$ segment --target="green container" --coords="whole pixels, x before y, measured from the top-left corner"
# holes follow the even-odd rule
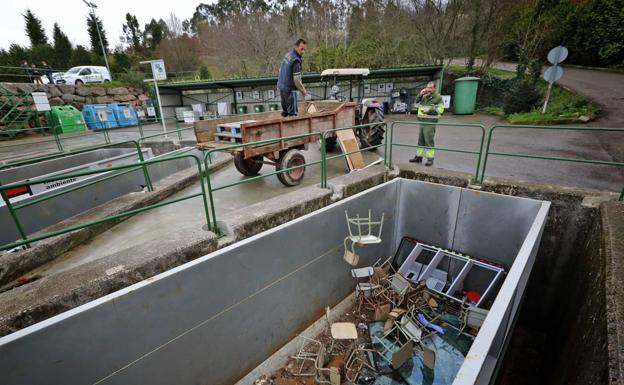
[[[279,109],[278,105],[276,104],[270,104],[269,106],[269,110],[272,111],[278,111]]]
[[[50,126],[55,133],[65,133],[82,131],[86,131],[87,129],[84,119],[81,112],[73,106],[53,106],[50,111],[46,112],[46,118],[48,126]]]
[[[454,114],[471,114],[475,113],[478,84],[480,79],[476,77],[463,77],[455,80],[455,87],[453,105],[453,110]]]
[[[255,105],[254,108],[254,112],[259,113],[264,111],[264,106],[262,105]]]
[[[247,110],[247,106],[238,106],[238,110],[237,113],[240,114],[247,114],[248,108]]]

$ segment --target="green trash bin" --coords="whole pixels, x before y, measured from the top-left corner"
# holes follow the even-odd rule
[[[276,104],[270,104],[269,106],[269,110],[272,111],[277,111],[279,110],[279,106]]]
[[[238,106],[238,114],[247,114],[247,106]]]
[[[453,105],[453,114],[473,114],[475,111],[479,78],[475,77],[463,77],[455,80],[455,87]]]
[[[254,111],[255,113],[259,113],[264,111],[264,106],[262,105],[255,105],[254,107]]]
[[[82,131],[86,131],[87,129],[84,119],[81,112],[73,106],[53,106],[50,111],[46,112],[46,120],[49,127],[56,133],[65,133]]]

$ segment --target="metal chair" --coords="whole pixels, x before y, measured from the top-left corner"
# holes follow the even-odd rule
[[[373,220],[371,210],[369,210],[368,217],[360,218],[359,214],[353,218],[349,218],[347,210],[345,213],[349,235],[344,240],[345,253],[343,257],[345,261],[354,266],[358,266],[359,258],[355,251],[355,244],[363,245],[378,244],[382,241],[381,237],[382,229],[383,229],[384,213],[382,213],[381,219],[377,221]],[[378,231],[376,235],[372,233],[374,227],[378,227]],[[351,248],[348,247],[348,242],[351,242]],[[357,232],[354,231],[355,228]]]

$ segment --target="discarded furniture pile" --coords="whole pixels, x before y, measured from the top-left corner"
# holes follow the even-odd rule
[[[378,260],[373,266],[356,267],[350,270],[354,283],[355,301],[351,310],[340,317],[342,322],[332,322],[327,308],[325,331],[315,338],[299,336],[300,346],[275,382],[267,382],[277,385],[295,383],[281,380],[285,377],[298,378],[301,384],[407,385],[428,384],[451,384],[474,340],[502,283],[505,267],[422,243],[410,237],[404,237],[393,257]],[[383,216],[377,221],[369,212],[367,216],[351,218],[346,214],[349,234],[345,240],[345,261],[356,266],[359,260],[355,247],[381,243]]]

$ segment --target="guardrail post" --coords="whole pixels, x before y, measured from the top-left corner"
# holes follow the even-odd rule
[[[204,158],[205,176],[210,204],[210,210],[212,214],[213,226],[208,225],[208,230],[215,232],[217,235],[221,235],[217,225],[216,212],[214,202],[213,193],[210,178],[210,173],[208,165],[208,160],[210,156],[212,150],[208,150]]]
[[[211,230],[209,210],[207,201],[206,196],[206,191],[203,179],[204,179],[201,167],[202,167],[201,163],[202,163],[200,159],[193,155],[193,157],[197,162],[199,182],[200,184],[202,195],[202,200],[205,214],[206,218],[207,230],[209,231]],[[209,171],[206,167],[206,173]]]
[[[58,148],[60,152],[63,152],[63,148],[61,142],[61,141],[57,132],[56,131],[55,127],[51,127],[56,143]]]
[[[137,119],[139,132],[140,136],[140,139],[143,139],[144,135],[142,127],[141,119],[139,118]]]
[[[326,147],[326,143],[325,132],[321,132],[323,133],[320,133],[320,142],[321,164],[321,180],[320,187],[323,188],[327,188],[327,170]]]
[[[27,236],[18,218],[14,208],[6,194],[4,190],[0,190],[0,194],[5,203],[8,210],[13,220],[20,235],[23,240],[27,240]],[[25,246],[30,247],[30,246],[27,242]]]
[[[618,199],[620,202],[624,203],[624,188],[623,188]]]
[[[180,128],[180,125],[178,120],[176,116],[175,120],[175,124],[177,133],[178,133],[179,141],[183,140],[182,139]]]
[[[492,127],[491,128],[488,134],[488,138],[485,150],[485,154],[483,158],[483,165],[481,171],[481,175],[479,181],[479,183],[483,183],[484,178],[486,170],[487,163],[489,155],[490,148],[492,137],[494,130],[497,126],[496,125]]]
[[[142,164],[142,168],[144,176],[145,182],[149,192],[153,192],[153,187],[149,173],[147,167],[144,163],[144,159],[141,147],[137,141],[133,141],[137,149],[138,156],[140,161]]]

